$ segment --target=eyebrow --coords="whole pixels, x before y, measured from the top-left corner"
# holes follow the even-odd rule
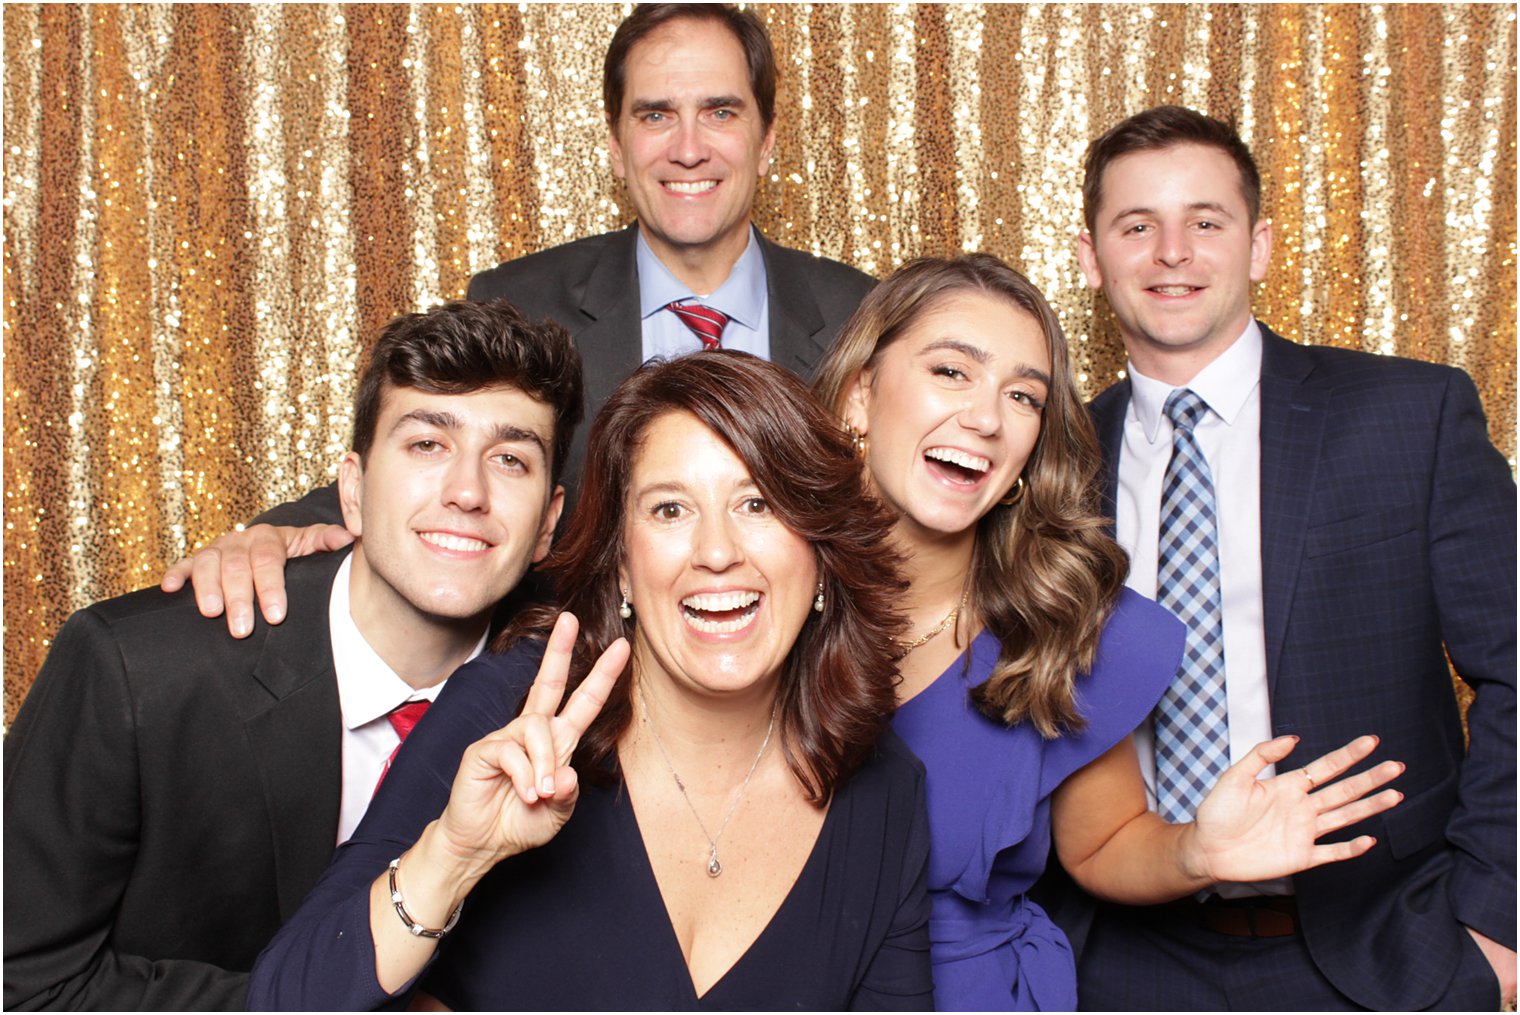
[[[668,480],[648,484],[632,492],[633,500],[638,501],[652,495],[674,494],[678,495],[689,494],[691,487],[686,483],[674,480]],[[760,492],[759,486],[751,476],[747,476],[744,482],[738,484],[733,488],[737,491],[749,491]]]
[[[992,359],[987,352],[978,346],[957,339],[945,338],[930,343],[921,350],[920,354],[941,350],[947,350],[959,352],[981,365],[985,365]],[[1015,369],[1015,375],[1026,379],[1039,381],[1048,387],[1051,383],[1049,375],[1045,372],[1027,364],[1018,364]]]
[[[958,352],[972,359],[980,364],[985,365],[990,358],[989,354],[982,348],[960,340],[949,338],[942,338],[927,345],[921,350],[920,355],[933,351],[946,350]]]
[[[666,98],[658,100],[636,100],[630,103],[628,108],[630,113],[636,115],[641,113],[654,111],[663,112],[674,110],[674,103]]]
[[[1224,205],[1211,201],[1190,202],[1184,209],[1190,212],[1205,211],[1211,211],[1229,218],[1235,217]],[[1136,215],[1155,215],[1159,212],[1154,208],[1139,206],[1123,210],[1115,214],[1112,220],[1116,222],[1128,217]]]
[[[412,422],[447,430],[461,430],[466,428],[465,423],[455,414],[446,410],[416,409],[401,416],[391,430],[393,434],[402,429],[405,424]],[[546,461],[548,457],[547,442],[536,431],[510,424],[498,423],[492,429],[493,441],[501,443],[526,443],[536,448]]]
[[[631,101],[628,107],[631,114],[636,116],[646,112],[673,112],[676,108],[675,100],[666,98],[659,99],[643,99]],[[702,99],[700,108],[707,109],[727,107],[744,108],[746,104],[742,97],[735,95],[717,95]]]
[[[687,489],[685,484],[673,481],[666,481],[649,484],[635,491],[633,497],[637,500],[653,494],[683,493]]]

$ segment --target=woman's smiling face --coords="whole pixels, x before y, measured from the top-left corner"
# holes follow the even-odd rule
[[[810,544],[779,521],[735,451],[695,417],[679,410],[659,417],[647,428],[633,462],[626,502],[625,559],[619,575],[635,613],[634,662],[641,682],[663,677],[690,691],[712,695],[758,690],[771,694],[811,608],[819,570]]]
[[[906,326],[894,342],[878,352],[849,389],[844,413],[848,422],[869,438],[867,462],[877,493],[902,516],[902,523],[939,535],[955,535],[969,529],[1009,493],[1038,441],[1050,385],[1051,364],[1047,340],[1034,316],[1002,297],[961,289],[948,295]]]

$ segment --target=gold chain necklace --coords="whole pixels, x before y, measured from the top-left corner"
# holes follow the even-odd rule
[[[900,650],[894,655],[894,659],[902,659],[914,650],[930,641],[954,623],[965,606],[969,595],[969,588],[963,594],[958,604],[934,627],[926,633],[915,640],[893,639]]]
[[[683,783],[652,721],[651,714],[641,687],[635,686],[642,708],[644,722],[649,729],[673,779],[709,844],[710,850],[707,872],[709,876],[715,878],[721,875],[723,869],[717,853],[717,841],[725,831],[743,798],[748,786],[769,743],[773,732],[778,701],[774,702],[766,735],[732,805],[723,820],[716,835],[710,834],[700,814],[691,800]]]

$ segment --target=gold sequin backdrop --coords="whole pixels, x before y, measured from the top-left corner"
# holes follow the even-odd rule
[[[469,275],[498,261],[622,224],[629,213],[604,151],[599,58],[625,6],[4,5],[4,539],[5,717],[13,716],[59,624],[79,605],[155,581],[166,561],[264,508],[327,480],[349,437],[351,393],[364,344],[390,315],[462,293]],[[1081,288],[1072,245],[1079,221],[1080,156],[1095,131],[1140,107],[1171,100],[1235,119],[1261,162],[1277,241],[1272,272],[1256,296],[1260,315],[1294,338],[1455,363],[1475,376],[1498,444],[1510,456],[1515,448],[1515,13],[1512,5],[775,5],[761,5],[782,62],[778,156],[758,201],[757,221],[772,237],[882,274],[912,255],[988,249],[1025,268],[1061,311],[1089,394],[1114,379],[1123,361],[1106,308]]]

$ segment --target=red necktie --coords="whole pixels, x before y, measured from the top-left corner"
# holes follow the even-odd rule
[[[431,701],[421,700],[406,703],[392,710],[387,717],[400,740],[387,759],[374,791],[377,792],[402,745],[430,705]]]
[[[699,339],[705,349],[719,349],[723,331],[728,321],[728,317],[718,310],[699,304],[676,301],[667,305]]]

